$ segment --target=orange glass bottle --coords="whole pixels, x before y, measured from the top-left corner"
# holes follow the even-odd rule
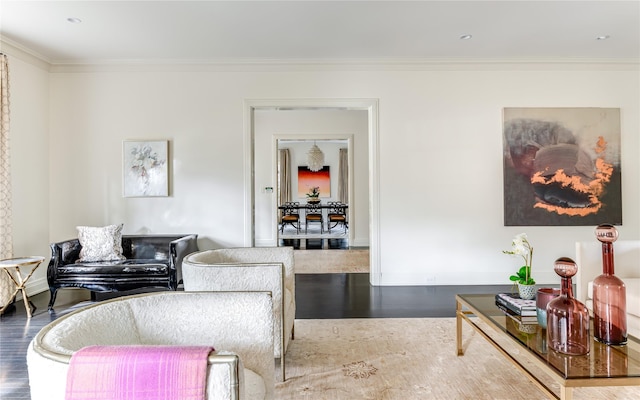
[[[618,239],[618,232],[614,226],[607,224],[601,224],[595,229],[596,237],[602,244],[602,251],[603,273],[593,281],[594,338],[603,343],[611,345],[624,345],[627,341],[626,288],[624,282],[614,274],[614,256],[613,243]]]

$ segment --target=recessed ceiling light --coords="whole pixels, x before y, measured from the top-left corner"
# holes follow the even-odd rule
[[[602,36],[597,36],[596,39],[599,40],[606,40],[610,38],[610,36],[608,35],[600,35]]]
[[[73,17],[69,17],[68,19],[67,17],[67,21],[74,24],[77,24],[82,22],[82,20],[78,18]]]
[[[472,38],[472,35],[468,34],[463,34],[465,35],[461,35],[460,38],[462,40],[468,40]]]

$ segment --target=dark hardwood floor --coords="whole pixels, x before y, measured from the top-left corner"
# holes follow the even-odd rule
[[[510,286],[435,286],[395,287],[372,287],[369,283],[369,274],[363,273],[354,274],[301,274],[296,276],[296,318],[301,319],[423,317],[455,317],[455,293],[492,293],[509,290]],[[0,399],[30,399],[26,363],[26,350],[30,342],[41,328],[58,317],[77,309],[90,301],[89,291],[81,290],[60,290],[54,313],[47,313],[48,292],[38,294],[30,298],[37,308],[32,318],[27,318],[22,302],[16,303],[14,308],[0,317]]]
[[[368,273],[341,274],[296,274],[296,319],[379,318],[417,318],[440,317],[455,317],[455,295],[459,293],[473,294],[478,293],[496,293],[510,290],[512,285],[477,286],[370,286]]]

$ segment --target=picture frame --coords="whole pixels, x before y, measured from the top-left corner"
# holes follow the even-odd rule
[[[619,108],[573,107],[541,107],[537,108],[503,108],[503,160],[504,226],[596,226],[604,221],[616,225],[622,225],[621,164],[621,125]]]
[[[169,195],[169,164],[168,153],[169,145],[168,140],[136,141],[127,140],[123,142],[123,197],[165,197]]]
[[[323,168],[318,171],[310,171],[307,166],[298,166],[298,198],[306,198],[308,193],[310,193],[314,187],[318,189],[320,199],[321,198],[327,198],[331,197],[330,166],[325,165]]]

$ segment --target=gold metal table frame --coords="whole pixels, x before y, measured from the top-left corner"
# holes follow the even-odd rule
[[[38,256],[34,256],[32,257],[25,257],[6,259],[0,261],[0,267],[7,275],[16,286],[14,291],[9,298],[7,304],[0,309],[0,315],[10,305],[19,291],[22,291],[22,296],[28,318],[32,318],[31,304],[26,293],[26,284],[40,264],[44,261],[44,257]],[[24,267],[29,267],[31,268],[27,276],[23,276],[20,269]]]
[[[546,343],[546,331],[536,324],[528,326],[528,330],[522,332],[523,326],[504,314],[495,304],[495,294],[457,294],[456,299],[456,344],[458,357],[464,355],[462,332],[462,321],[464,320],[530,379],[536,386],[551,399],[572,400],[574,387],[640,386],[640,341],[636,338],[629,336],[627,346],[608,346],[592,339],[590,354],[583,356],[570,356],[548,349]],[[560,386],[559,396],[539,377],[535,376],[527,364],[537,367]],[[519,350],[516,355],[512,353],[514,348]]]

